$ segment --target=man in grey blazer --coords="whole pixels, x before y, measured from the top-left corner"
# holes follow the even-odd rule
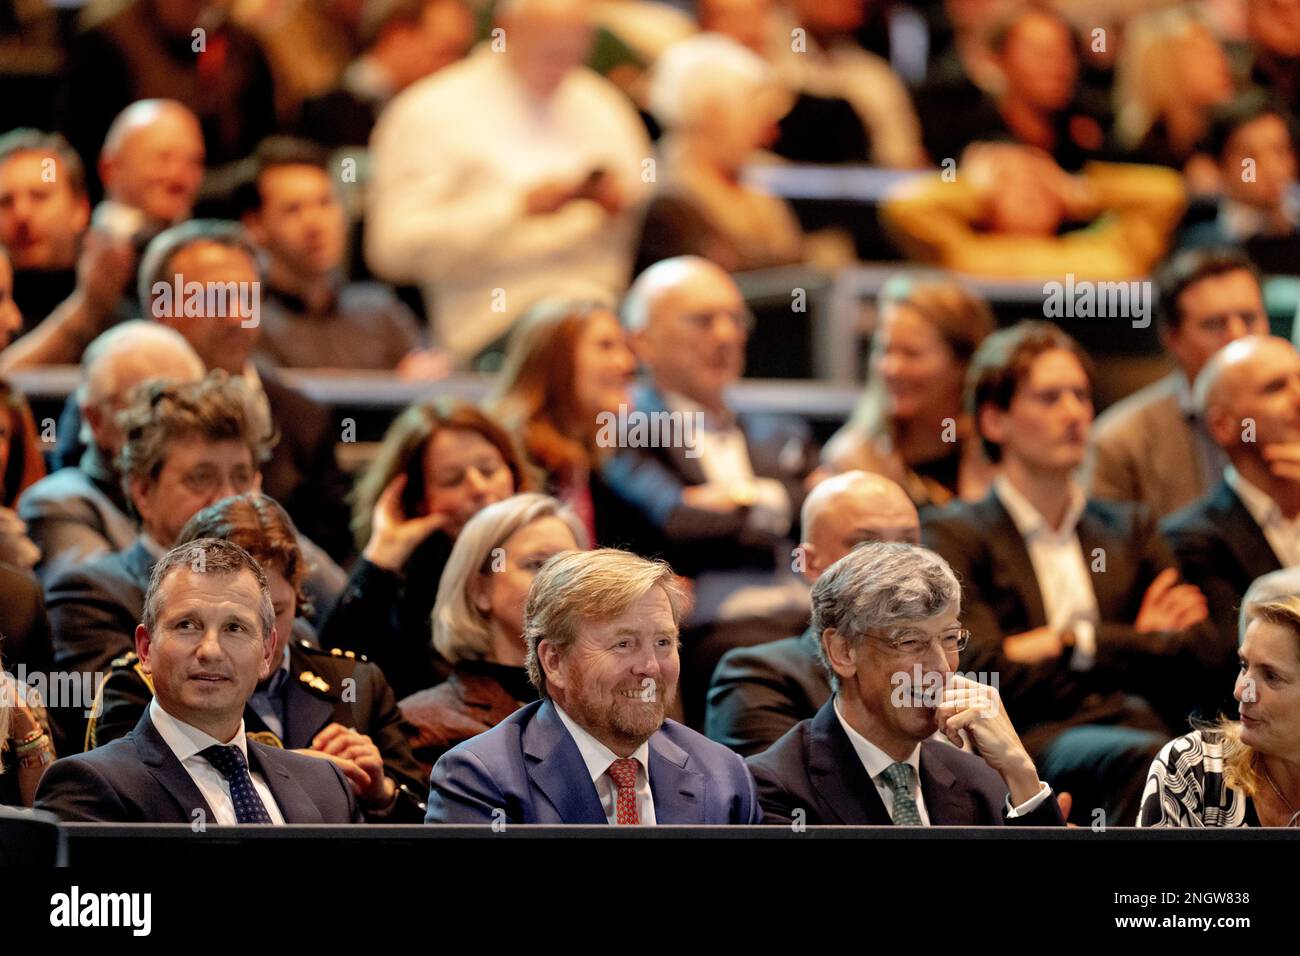
[[[1209,435],[1193,403],[1191,385],[1212,354],[1231,341],[1252,334],[1267,334],[1269,326],[1258,275],[1249,260],[1235,249],[1190,251],[1177,256],[1158,274],[1160,339],[1179,368],[1121,401],[1100,416],[1094,427],[1085,483],[1092,497],[1144,503],[1157,520],[1205,495],[1221,478],[1228,460]]]
[[[271,673],[276,645],[275,617],[266,576],[248,552],[224,539],[204,538],[174,548],[159,560],[151,576],[143,620],[135,631],[136,652],[154,684],[155,698],[132,732],[96,750],[58,760],[45,773],[36,795],[36,807],[73,822],[229,824],[358,823],[363,818],[344,776],[334,763],[248,741],[243,722],[244,706],[259,681]]]

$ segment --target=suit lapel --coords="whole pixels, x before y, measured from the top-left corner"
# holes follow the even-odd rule
[[[137,536],[134,542],[123,554],[122,558],[124,566],[133,580],[141,589],[142,593],[147,591],[151,573],[155,560],[153,556],[144,545],[142,537]]]
[[[313,736],[333,720],[335,708],[332,701],[324,699],[308,690],[299,678],[300,671],[291,668],[288,686],[284,688],[284,744],[286,748],[309,747]]]
[[[132,739],[141,760],[161,787],[175,802],[180,812],[177,822],[191,822],[195,809],[203,812],[202,820],[214,822],[217,818],[189,774],[155,728],[146,709],[132,734]]]
[[[946,743],[927,741],[922,743],[920,758],[921,789],[931,825],[973,825],[976,821],[976,815],[968,791],[956,785],[957,779],[948,766],[939,759],[937,748],[952,746]]]
[[[1107,524],[1103,516],[1095,511],[1090,502],[1082,514],[1077,527],[1077,535],[1085,565],[1089,570],[1089,577],[1102,621],[1127,612],[1126,607],[1131,580],[1131,570],[1128,565],[1129,549]],[[1101,550],[1105,562],[1104,573],[1094,573],[1093,568],[1094,552]]]
[[[662,455],[682,479],[685,484],[691,485],[706,483],[706,478],[698,457],[688,457],[685,452],[690,450],[684,447],[663,447],[647,449],[650,453]],[[665,413],[669,411],[661,394],[654,388],[646,386],[636,391],[635,403],[637,410],[652,416],[656,413]]]
[[[1240,498],[1225,481],[1221,481],[1215,492],[1209,510],[1218,512],[1225,532],[1224,539],[1236,558],[1247,579],[1251,580],[1282,567],[1267,538]]]
[[[706,782],[703,774],[687,769],[689,754],[670,740],[660,729],[649,740],[649,777],[657,824],[704,824],[704,793]]]
[[[1027,623],[1029,630],[1047,624],[1045,610],[1039,585],[1027,549],[1016,525],[994,491],[990,491],[984,501],[975,506],[985,510],[991,530],[992,552],[998,565],[992,570],[1003,586],[1019,594],[1027,615]]]
[[[608,822],[605,812],[577,745],[562,723],[553,703],[548,699],[542,703],[524,731],[523,747],[526,760],[526,770],[531,780],[550,802],[564,824],[599,824]]]
[[[283,752],[250,740],[247,743],[250,767],[260,771],[286,823],[323,823],[319,807],[293,776],[282,767],[280,762]]]
[[[834,710],[834,696],[818,711],[811,726],[809,748],[809,770],[811,783],[826,807],[835,818],[833,822],[843,825],[891,825],[892,821],[871,779],[843,729]]]

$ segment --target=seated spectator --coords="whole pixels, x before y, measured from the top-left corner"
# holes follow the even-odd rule
[[[1241,99],[1217,118],[1210,133],[1210,147],[1218,165],[1222,190],[1215,219],[1188,226],[1178,237],[1179,248],[1203,248],[1207,246],[1239,245],[1261,272],[1286,274],[1300,271],[1294,260],[1300,252],[1300,212],[1293,195],[1297,180],[1297,164],[1289,118],[1264,104],[1260,98],[1246,98]]]
[[[853,34],[864,22],[866,4],[861,0],[795,0],[773,17],[764,52],[786,87],[798,98],[780,123],[780,136],[773,146],[774,153],[798,163],[865,163],[903,170],[924,165],[919,124],[906,88],[885,59],[860,47]]]
[[[372,174],[367,206],[366,257],[376,275],[389,281],[421,283],[433,312],[434,344],[466,362],[509,328],[510,318],[543,296],[574,297],[621,294],[628,280],[642,203],[649,189],[641,174],[650,149],[636,111],[615,87],[582,66],[592,35],[582,0],[510,0],[498,6],[496,22],[510,40],[499,53],[489,41],[462,63],[415,83],[392,101],[376,128],[371,142]]]
[[[140,622],[133,636],[143,671],[153,682],[154,698],[134,729],[126,736],[87,753],[70,756],[48,768],[37,792],[36,806],[68,822],[213,824],[358,823],[363,817],[344,774],[335,763],[249,740],[243,718],[247,701],[275,665],[276,624],[267,578],[254,559],[238,545],[219,539],[198,539],[162,555],[150,577]]]
[[[988,277],[1037,279],[1071,273],[1090,280],[1134,279],[1145,276],[1164,255],[1184,208],[1184,188],[1177,172],[1150,166],[1092,163],[1076,176],[1065,172],[1047,155],[1036,149],[1008,144],[975,144],[964,156],[956,180],[946,181],[942,174],[914,179],[897,187],[879,210],[882,221],[908,257],[965,273]],[[1068,223],[1083,226],[1061,232]]]
[[[276,366],[286,368],[339,368],[395,370],[400,378],[436,378],[448,371],[447,357],[426,350],[416,316],[389,288],[379,283],[347,283],[342,272],[346,225],[344,211],[324,152],[311,143],[274,136],[261,144],[254,157],[255,168],[244,191],[244,226],[267,260],[258,354]]]
[[[523,619],[529,677],[542,697],[489,730],[449,751],[432,770],[426,823],[585,824],[753,824],[762,821],[752,780],[739,756],[665,716],[677,693],[679,628],[685,597],[668,565],[612,549],[556,555],[538,573],[528,593]]]
[[[1300,675],[1300,598],[1294,594],[1248,606],[1248,626],[1238,654],[1241,664],[1232,695],[1241,706],[1238,720],[1223,716],[1167,743],[1151,766],[1137,825],[1141,827],[1294,827],[1300,818]]]
[[[31,330],[75,291],[81,239],[89,225],[90,211],[81,159],[61,135],[32,129],[15,129],[0,137],[0,242],[7,251],[14,270],[13,298],[22,317],[21,334]]]
[[[827,674],[818,659],[819,635],[810,627],[801,635],[728,651],[718,663],[709,688],[705,721],[705,734],[746,757],[761,752],[801,721],[813,717],[831,695]],[[817,483],[804,502],[800,520],[804,538],[797,552],[805,579],[814,583],[827,568],[861,544],[875,541],[920,543],[919,515],[904,490],[886,478],[860,471],[848,471]]]
[[[835,694],[812,718],[801,721],[765,751],[748,759],[767,823],[822,825],[1062,825],[1062,811],[1022,744],[994,687],[953,673],[970,634],[961,626],[961,588],[949,567],[934,553],[907,543],[870,543],[859,547],[827,568],[813,588],[813,630]]]
[[[327,651],[294,636],[297,630],[314,637],[308,624],[298,616],[305,600],[303,589],[308,570],[292,523],[279,504],[261,494],[251,493],[227,498],[196,513],[179,533],[178,545],[202,539],[221,539],[242,546],[256,561],[266,575],[277,625],[270,674],[259,682],[244,708],[245,731],[258,741],[329,759],[342,769],[364,814],[370,822],[420,822],[424,814],[423,790],[427,776],[411,754],[393,692],[376,666],[335,649]],[[87,729],[87,751],[130,733],[153,699],[153,684],[135,651],[113,661]]]
[[[266,58],[256,39],[229,21],[225,6],[208,0],[127,0],[121,3],[89,6],[70,49],[60,107],[61,129],[88,164],[110,137],[110,120],[134,101],[164,96],[184,104],[201,122],[208,163],[219,166],[245,157],[276,126],[274,88]],[[202,43],[196,43],[195,27],[203,29]]]
[[[640,554],[660,555],[694,583],[683,684],[686,722],[696,726],[702,718],[705,692],[718,659],[733,646],[757,644],[802,630],[807,620],[807,586],[788,572],[796,515],[817,453],[805,421],[774,414],[737,415],[729,406],[726,392],[741,376],[751,319],[736,283],[716,265],[694,256],[661,261],[638,277],[623,305],[623,319],[634,351],[647,371],[649,381],[632,389],[632,407],[648,421],[680,422],[682,433],[623,447],[602,467],[602,479],[629,515],[625,545]]]
[[[592,303],[555,301],[541,303],[520,319],[510,337],[504,363],[487,406],[496,420],[518,437],[529,460],[543,471],[547,491],[574,509],[592,542],[614,545],[630,532],[624,520],[627,510],[607,486],[600,469],[616,451],[617,435],[603,442],[602,416],[616,416],[631,405],[628,388],[635,370],[635,361],[617,317],[610,308]]]
[[[1279,109],[1292,116],[1300,115],[1300,78],[1295,67],[1300,59],[1300,5],[1294,0],[1246,0],[1246,27],[1253,59],[1251,66],[1251,80],[1269,93]]]
[[[973,357],[967,381],[967,405],[976,420],[988,457],[1001,468],[988,497],[976,503],[958,502],[922,520],[923,541],[946,559],[964,586],[963,618],[973,636],[962,662],[964,670],[999,674],[999,690],[1013,719],[1025,730],[1025,744],[1047,780],[1056,788],[1072,792],[1080,808],[1102,808],[1111,823],[1135,817],[1146,770],[1168,731],[1165,721],[1181,723],[1197,700],[1194,683],[1221,660],[1205,622],[1207,601],[1194,585],[1178,584],[1178,572],[1150,517],[1137,505],[1088,499],[1071,477],[1083,460],[1092,417],[1093,365],[1079,345],[1050,323],[1028,321],[990,335]]]
[[[36,791],[47,766],[56,758],[50,725],[39,695],[35,690],[6,671],[0,670],[0,806],[32,807]]]
[[[942,83],[920,96],[925,145],[933,161],[958,158],[971,143],[981,140],[1003,140],[1041,150],[1067,171],[1075,172],[1103,150],[1105,135],[1098,108],[1083,104],[1079,91],[1080,65],[1076,37],[1068,20],[1046,4],[1022,3],[1011,6],[988,30],[988,45],[996,75],[983,78],[997,84],[995,93],[975,94],[969,84]]]
[[[474,20],[465,0],[381,0],[363,5],[360,28],[364,51],[346,67],[334,87],[303,100],[297,129],[300,135],[329,148],[367,145],[378,116],[393,97],[417,81],[463,58],[473,40]]]
[[[243,377],[266,404],[280,436],[264,469],[264,491],[284,506],[301,532],[340,562],[352,555],[344,498],[348,483],[335,458],[339,427],[325,408],[282,380],[274,370],[256,367],[251,359],[260,333],[260,320],[247,316],[247,306],[260,306],[261,274],[258,257],[241,229],[233,223],[209,220],[192,220],[160,234],[149,246],[141,262],[139,288],[148,315],[182,333],[210,370],[220,368],[233,377]],[[230,300],[206,294],[201,317],[186,306],[189,296],[174,292],[196,281],[210,292],[233,287],[241,292]]]
[[[902,485],[917,506],[943,505],[955,497],[977,499],[987,491],[991,471],[961,401],[964,377],[971,355],[995,326],[992,312],[984,301],[955,281],[916,281],[898,276],[882,287],[878,309],[879,321],[873,336],[868,380],[851,418],[822,449],[823,468],[831,472],[859,469],[879,473]]]
[[[0,379],[0,561],[26,570],[31,568],[41,557],[40,549],[30,540],[28,527],[15,509],[21,496],[45,475],[45,466],[31,412],[24,397],[7,383]],[[3,253],[0,251],[0,294],[3,294]]]
[[[1157,273],[1158,326],[1162,345],[1177,367],[1173,372],[1115,404],[1099,417],[1093,430],[1087,481],[1092,497],[1141,502],[1157,520],[1199,499],[1219,482],[1227,462],[1196,410],[1191,386],[1207,361],[1222,346],[1246,335],[1267,334],[1269,326],[1258,273],[1244,255],[1230,248],[1182,252]]]
[[[649,207],[635,267],[636,275],[659,260],[685,254],[698,254],[733,272],[791,264],[805,258],[801,226],[784,200],[740,182],[740,171],[757,151],[771,145],[777,134],[777,121],[789,110],[792,98],[766,62],[731,39],[717,34],[701,34],[670,46],[654,64],[649,95],[650,109],[665,132],[659,143],[659,187]]]
[[[471,518],[456,542],[438,587],[438,598],[433,611],[433,647],[453,668],[446,681],[399,701],[402,716],[415,731],[412,741],[419,759],[427,765],[424,777],[446,750],[496,725],[523,706],[539,698],[524,666],[523,611],[528,589],[540,568],[554,555],[588,548],[587,534],[571,509],[548,496],[525,493],[488,506]]]
[[[1226,703],[1224,692],[1234,664],[1232,653],[1238,642],[1237,613],[1250,582],[1272,571],[1300,564],[1300,533],[1292,522],[1300,510],[1300,356],[1285,339],[1269,336],[1250,336],[1231,343],[1212,357],[1196,380],[1196,404],[1210,434],[1230,461],[1222,478],[1205,497],[1166,518],[1160,525],[1186,579],[1203,590],[1214,626],[1219,667],[1204,675],[1206,704],[1201,716],[1211,719]]]
[[[179,332],[150,321],[133,320],[114,327],[96,338],[84,352],[74,402],[79,411],[84,449],[77,464],[60,468],[30,487],[21,498],[18,511],[41,554],[34,571],[46,585],[62,572],[99,556],[128,547],[137,535],[115,462],[125,438],[116,418],[129,405],[133,390],[146,381],[196,382],[206,373],[202,362]]]
[[[172,99],[153,99],[133,103],[119,114],[109,129],[98,166],[107,198],[96,206],[89,231],[84,235],[76,268],[77,281],[72,293],[47,316],[38,316],[39,325],[0,357],[0,369],[78,362],[87,344],[109,327],[125,319],[147,315],[148,296],[137,297],[137,266],[148,243],[162,230],[190,217],[203,178],[204,144],[198,120],[190,110]]]
[[[199,382],[181,384],[150,382],[118,419],[125,438],[117,462],[140,533],[128,548],[75,567],[52,579],[46,591],[57,669],[95,675],[106,674],[112,661],[131,650],[134,629],[140,618],[151,569],[159,557],[176,542],[185,523],[199,510],[231,495],[258,489],[272,431],[265,410],[246,383],[216,370]],[[85,723],[81,708],[63,707],[54,709],[54,718],[72,740],[83,738]],[[315,600],[323,593],[315,551],[308,551],[312,583],[306,588]]]
[[[1184,172],[1191,193],[1215,193],[1218,189],[1219,179],[1215,161],[1209,157],[1208,138],[1214,110],[1232,100],[1234,87],[1230,64],[1223,47],[1198,9],[1188,5],[1163,8],[1132,17],[1125,25],[1116,64],[1114,90],[1116,147],[1133,161],[1163,165]]]
[[[383,670],[399,699],[439,683],[447,677],[451,667],[430,645],[430,620],[440,580],[457,537],[469,519],[486,506],[535,487],[535,481],[509,433],[475,407],[443,399],[423,400],[407,408],[390,426],[375,457],[357,483],[352,498],[352,527],[361,553],[335,606],[329,611],[321,627],[321,642],[365,654]]]

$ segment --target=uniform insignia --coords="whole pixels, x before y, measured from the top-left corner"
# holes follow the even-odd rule
[[[321,693],[328,693],[330,690],[330,686],[327,681],[310,671],[302,671],[299,675],[299,680],[313,689]]]

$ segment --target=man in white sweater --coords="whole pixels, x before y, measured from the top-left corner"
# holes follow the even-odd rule
[[[592,37],[584,0],[504,0],[492,34],[467,60],[412,85],[396,98],[380,118],[371,142],[372,164],[367,206],[366,255],[372,269],[386,280],[421,284],[432,315],[436,342],[463,363],[500,336],[531,303],[544,296],[619,295],[627,285],[643,204],[650,188],[651,149],[635,109],[614,86],[583,66]]]

